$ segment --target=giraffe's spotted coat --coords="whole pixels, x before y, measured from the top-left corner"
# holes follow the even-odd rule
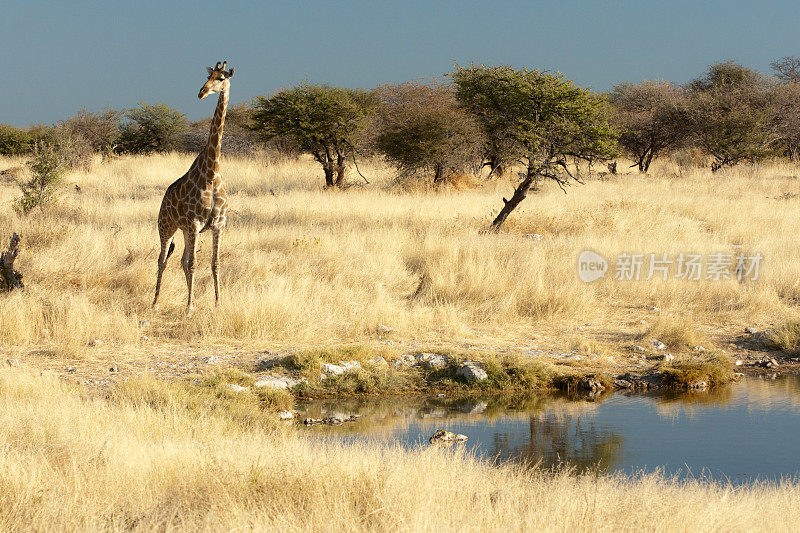
[[[198,95],[201,99],[216,91],[220,95],[211,126],[207,145],[198,155],[187,173],[169,186],[164,196],[158,216],[158,227],[162,250],[159,255],[156,289],[153,305],[157,302],[163,273],[168,259],[174,248],[173,237],[180,228],[184,235],[185,245],[182,263],[186,278],[188,291],[187,312],[192,310],[192,295],[197,239],[198,234],[211,229],[212,235],[212,275],[215,287],[215,301],[219,303],[219,285],[218,280],[219,258],[218,251],[222,231],[226,224],[228,204],[227,196],[220,172],[221,143],[229,95],[230,78],[234,70],[225,71],[225,64],[218,64],[214,69],[209,68],[209,78]]]

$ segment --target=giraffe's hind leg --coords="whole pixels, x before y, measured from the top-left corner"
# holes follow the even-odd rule
[[[211,268],[215,292],[215,305],[218,305],[220,297],[218,277],[219,263],[219,246],[221,235],[221,229],[213,229],[212,246],[212,259]]]
[[[152,306],[155,306],[158,300],[163,273],[166,267],[167,261],[174,250],[174,244],[173,240],[174,234],[174,230],[169,235],[165,232],[161,232],[161,250],[158,259],[158,268],[155,295]]]

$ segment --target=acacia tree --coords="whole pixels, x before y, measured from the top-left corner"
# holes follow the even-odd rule
[[[457,87],[457,98],[469,110],[475,114],[485,131],[493,132],[507,140],[516,158],[526,163],[526,171],[510,199],[503,198],[504,205],[491,225],[498,231],[510,213],[522,202],[533,185],[543,178],[553,179],[564,190],[570,178],[580,181],[576,170],[569,167],[568,158],[576,160],[597,160],[616,156],[615,131],[610,124],[603,98],[589,90],[578,87],[560,75],[506,66],[474,66],[458,67],[451,75]]]
[[[644,81],[638,84],[625,83],[615,86],[610,96],[615,124],[621,128],[619,139],[619,144],[632,155],[640,172],[647,172],[653,159],[662,153],[680,144],[689,133],[684,116],[684,105],[685,97],[682,90],[665,81]]]
[[[482,154],[482,137],[480,128],[474,119],[461,108],[456,100],[453,88],[440,83],[426,84],[416,81],[395,85],[384,85],[373,90],[377,103],[374,125],[374,144],[376,149],[400,169],[401,175],[409,176],[422,172],[432,175],[434,184],[443,182],[450,173],[480,166]]]
[[[293,139],[303,151],[310,153],[322,166],[325,174],[326,186],[343,186],[347,166],[347,158],[355,155],[356,139],[373,107],[373,98],[366,91],[322,85],[310,85],[304,83],[292,88],[282,90],[269,97],[256,97],[251,127],[261,135],[266,142],[276,137],[287,137]]]
[[[774,153],[774,139],[770,122],[769,87],[767,81],[758,72],[731,62],[712,64],[704,75],[689,84],[690,95],[687,119],[697,144],[715,159],[712,165],[712,171],[743,161],[756,161]]]

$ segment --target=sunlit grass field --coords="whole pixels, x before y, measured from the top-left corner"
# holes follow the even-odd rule
[[[409,530],[784,530],[798,519],[798,485],[792,481],[732,487],[701,481],[575,475],[487,464],[459,451],[337,444],[310,440],[276,421],[273,413],[292,398],[233,392],[207,375],[201,385],[158,380],[131,365],[159,356],[176,360],[200,353],[262,353],[266,350],[313,349],[342,344],[436,346],[482,350],[540,347],[619,358],[630,346],[657,336],[677,354],[698,344],[723,347],[745,326],[765,327],[796,319],[800,263],[794,243],[799,230],[800,168],[781,163],[755,167],[743,166],[717,173],[663,161],[649,174],[595,175],[564,193],[551,184],[531,195],[498,234],[486,231],[512,181],[464,179],[438,190],[395,183],[393,170],[373,161],[359,165],[371,183],[324,191],[319,168],[308,160],[226,159],[223,167],[232,209],[222,243],[222,304],[215,309],[210,273],[210,235],[201,236],[194,315],[185,316],[186,287],[179,261],[182,241],[167,270],[159,306],[151,310],[158,244],[155,220],[165,187],[189,168],[191,156],[169,154],[96,161],[91,170],[68,173],[57,201],[23,218],[11,208],[27,170],[0,184],[0,238],[20,233],[24,244],[16,266],[24,275],[25,291],[0,295],[0,343],[4,356],[21,360],[20,368],[0,368],[0,530],[150,530],[154,529]],[[577,278],[578,254],[588,248],[611,260],[622,253],[762,253],[759,280],[696,281],[670,280],[616,281],[613,271],[592,284]],[[67,366],[95,366],[107,376],[109,360],[123,362],[122,380],[108,387],[92,388],[57,378]],[[4,158],[0,169],[23,166],[23,160]]]
[[[661,162],[647,176],[632,172],[601,178],[596,174],[564,193],[552,183],[527,199],[498,234],[485,231],[512,187],[512,181],[463,180],[439,190],[396,185],[393,171],[377,162],[361,162],[369,186],[351,171],[353,186],[343,191],[323,190],[320,168],[311,160],[226,159],[222,167],[232,209],[222,243],[222,305],[214,308],[210,269],[210,235],[201,235],[196,282],[196,313],[185,317],[186,284],[180,264],[181,236],[166,272],[159,305],[151,310],[158,250],[156,219],[164,189],[190,167],[190,155],[169,154],[96,161],[91,170],[68,173],[57,201],[22,218],[11,207],[20,190],[12,178],[0,184],[0,237],[7,240],[13,231],[22,235],[24,245],[16,266],[23,273],[26,291],[3,297],[0,313],[0,341],[6,346],[87,358],[87,343],[96,338],[120,352],[196,343],[274,349],[379,342],[380,324],[393,329],[390,339],[456,345],[463,343],[484,346],[552,346],[596,352],[619,349],[647,331],[654,321],[676,322],[700,343],[747,325],[763,325],[794,318],[800,289],[800,263],[794,242],[800,229],[800,168],[783,163],[738,167],[713,174],[707,170]],[[689,281],[674,278],[646,280],[646,263],[640,281],[615,281],[613,269],[600,281],[585,284],[577,276],[577,255],[589,248],[612,262],[620,253],[666,254],[761,253],[759,280]],[[24,165],[22,159],[0,159],[0,169]]]
[[[605,531],[789,531],[800,519],[798,484],[789,481],[732,486],[699,480],[677,481],[654,475],[633,478],[553,473],[512,466],[492,466],[459,449],[421,448],[409,451],[389,445],[351,445],[313,440],[267,419],[238,393],[199,393],[179,384],[135,379],[104,395],[50,376],[35,376],[22,370],[0,368],[0,528],[4,531],[30,530],[143,531],[157,530],[406,531],[436,530]]]

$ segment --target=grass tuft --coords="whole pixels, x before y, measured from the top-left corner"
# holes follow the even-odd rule
[[[707,355],[699,356],[681,356],[670,362],[662,365],[663,378],[665,386],[675,388],[685,388],[703,380],[709,386],[715,387],[731,382],[735,377],[733,363],[729,356],[720,352],[711,352]]]
[[[789,321],[763,335],[763,342],[766,348],[778,350],[793,355],[800,353],[800,321]]]

